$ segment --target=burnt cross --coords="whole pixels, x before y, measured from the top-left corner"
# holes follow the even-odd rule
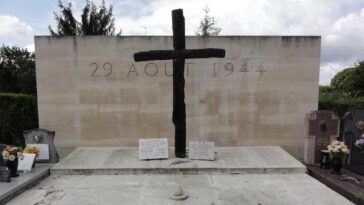
[[[185,89],[184,69],[185,59],[200,58],[225,57],[225,50],[212,48],[202,49],[185,49],[185,23],[182,9],[177,9],[172,11],[173,46],[175,50],[156,50],[134,53],[134,60],[137,62],[141,61],[160,60],[173,60],[173,110],[172,119],[175,129],[175,156],[183,158],[186,157],[186,114],[184,98],[185,100],[184,87]]]

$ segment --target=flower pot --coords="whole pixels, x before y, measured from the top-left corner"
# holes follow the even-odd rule
[[[331,166],[332,164],[332,170],[333,168],[332,172],[333,174],[340,175],[343,173],[340,171],[343,164],[343,159],[340,157],[332,157]]]
[[[16,157],[14,161],[7,160],[6,163],[7,166],[10,171],[10,177],[18,177],[19,175],[17,174],[18,162],[18,158]]]

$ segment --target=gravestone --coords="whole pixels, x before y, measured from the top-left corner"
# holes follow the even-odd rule
[[[11,178],[10,180],[10,170],[8,170],[3,159],[2,154],[3,149],[4,149],[9,145],[1,144],[0,145],[0,182],[6,181],[4,182],[10,182]]]
[[[35,129],[31,130],[27,130],[23,132],[23,135],[25,139],[25,142],[26,146],[34,146],[39,148],[40,150],[40,155],[38,159],[35,161],[40,162],[57,163],[59,160],[59,156],[54,143],[55,132],[44,129]]]
[[[360,138],[360,137],[364,132],[364,126],[363,128],[364,120],[364,107],[354,107],[351,112],[345,114],[345,116],[342,121],[344,122],[343,129],[344,129],[343,134],[344,142],[348,145],[350,150],[351,150],[349,157],[348,156],[347,166],[349,169],[362,175],[364,175],[364,154],[362,154],[360,149],[355,145],[356,140]]]
[[[331,141],[336,140],[339,132],[339,118],[335,115],[333,111],[327,111],[321,110],[319,111],[313,111],[307,114],[305,118],[305,133],[304,156],[304,163],[308,165],[313,165],[319,162],[321,155],[320,150],[326,150]]]

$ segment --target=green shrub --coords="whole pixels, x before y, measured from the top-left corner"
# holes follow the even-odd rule
[[[352,107],[364,106],[364,97],[356,98],[351,98],[346,96],[330,95],[320,95],[319,102],[319,110],[333,110],[339,117],[343,117],[345,113],[350,111]]]
[[[37,100],[36,96],[23,94],[5,93],[0,93],[0,143],[2,143],[21,146],[24,145],[23,132],[24,130],[38,128]]]

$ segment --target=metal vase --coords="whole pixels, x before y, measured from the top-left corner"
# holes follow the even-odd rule
[[[341,175],[342,173],[341,174],[341,170],[343,163],[343,159],[340,157],[332,157],[331,166],[332,164],[332,173],[337,175]]]

